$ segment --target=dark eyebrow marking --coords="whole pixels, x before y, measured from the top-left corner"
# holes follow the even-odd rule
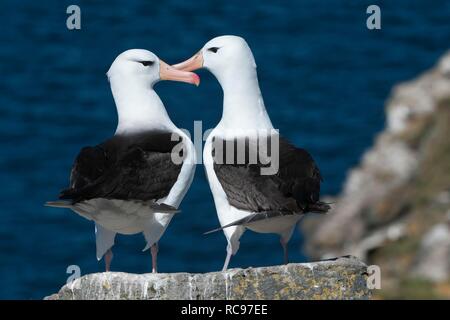
[[[140,63],[145,66],[149,66],[154,64],[154,61],[137,61]]]
[[[212,48],[208,48],[207,50],[213,52],[213,53],[217,53],[217,51],[221,48],[217,47],[210,47]]]

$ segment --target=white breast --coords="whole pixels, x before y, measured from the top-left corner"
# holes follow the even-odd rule
[[[212,152],[212,138],[219,132],[218,129],[214,129],[211,133],[206,141],[203,153],[203,159],[206,172],[211,191],[213,195],[215,205],[220,225],[223,226],[245,217],[252,213],[251,212],[240,210],[230,205],[225,192],[222,187],[215,173]],[[236,233],[243,233],[242,227],[230,227],[225,229],[224,230],[225,235],[230,241]]]
[[[195,149],[193,144],[189,137],[181,130],[177,128],[174,132],[183,138],[184,146],[184,150],[186,153],[186,158],[184,159],[182,167],[177,180],[171,189],[167,197],[159,201],[160,203],[164,203],[174,207],[178,208],[181,202],[189,188],[192,182],[195,173],[196,163],[196,158]]]
[[[196,157],[194,145],[188,136],[184,132],[177,128],[175,132],[183,138],[186,155],[180,172],[177,181],[173,186],[170,191],[167,197],[159,200],[158,203],[164,203],[171,206],[178,208],[180,204],[187,192],[193,180],[195,172],[196,166]],[[172,214],[159,213],[155,213],[155,220],[161,225],[163,230],[161,236],[167,227],[173,216]]]

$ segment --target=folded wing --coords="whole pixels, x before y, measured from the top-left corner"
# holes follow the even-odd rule
[[[98,198],[146,201],[160,199],[168,195],[180,172],[182,163],[176,163],[172,160],[171,153],[174,147],[180,141],[172,141],[171,133],[147,133],[137,136],[117,136],[97,146],[83,148],[77,157],[72,169],[70,188],[63,190],[60,195],[60,199],[68,199],[75,203],[86,200]]]

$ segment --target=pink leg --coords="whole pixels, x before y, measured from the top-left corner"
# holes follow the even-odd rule
[[[288,264],[288,243],[282,239],[281,237],[280,242],[283,248],[284,260],[284,264]]]
[[[157,259],[158,249],[158,245],[156,242],[155,244],[151,246],[152,264],[152,273],[157,273]]]
[[[231,245],[228,245],[227,248],[227,253],[225,261],[223,266],[222,271],[226,271],[228,268],[229,263],[231,258],[232,252],[232,250]]]
[[[104,257],[105,265],[105,269],[107,273],[108,271],[109,273],[110,269],[111,262],[113,258],[113,254],[111,249],[110,249],[105,253]]]

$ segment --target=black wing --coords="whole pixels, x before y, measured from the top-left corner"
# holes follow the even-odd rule
[[[134,200],[146,201],[151,200],[157,200],[167,196],[178,177],[182,164],[177,164],[172,161],[171,152],[174,146],[182,140],[172,141],[170,133],[160,133],[151,132],[130,136],[116,136],[97,146],[83,148],[77,157],[72,169],[70,188],[62,191],[59,199],[69,199],[74,203],[95,198]]]
[[[258,163],[253,164],[248,161],[248,143],[246,143],[246,158],[244,164],[226,164],[224,157],[219,164],[214,150],[214,169],[231,205],[239,209],[259,213],[265,213],[262,217],[276,216],[280,213],[287,214],[306,212],[323,208],[319,203],[321,177],[320,172],[313,159],[306,150],[297,148],[284,139],[279,137],[279,169],[277,173],[272,175],[262,175],[261,170],[264,166],[258,157]],[[224,144],[222,140],[215,138],[219,142],[214,142],[214,148]]]

